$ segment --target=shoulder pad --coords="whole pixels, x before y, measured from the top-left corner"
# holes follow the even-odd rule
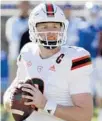
[[[28,42],[30,43],[25,44],[23,48],[22,48],[20,53],[23,54],[21,53],[26,53],[30,51],[36,51],[36,50],[38,46],[32,42]]]
[[[32,42],[28,42],[30,43],[25,44],[23,48],[22,48],[20,53],[17,59],[17,66],[18,64],[18,63],[22,61],[23,58],[24,60],[30,57],[31,54],[32,56],[32,53],[35,53],[38,46]]]

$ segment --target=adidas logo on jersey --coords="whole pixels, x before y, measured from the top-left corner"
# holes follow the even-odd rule
[[[54,65],[50,67],[49,70],[54,71],[55,71],[55,66]]]

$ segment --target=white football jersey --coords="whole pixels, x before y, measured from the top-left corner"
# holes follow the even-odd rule
[[[90,80],[89,76],[92,71],[92,66],[90,58],[90,54],[85,50],[83,48],[73,47],[61,48],[61,50],[53,56],[46,59],[42,59],[39,55],[38,50],[38,46],[32,43],[30,43],[25,45],[20,54],[17,61],[18,67],[17,75],[16,79],[19,80],[27,80],[28,78],[32,79],[33,78],[39,78],[43,80],[44,84],[44,94],[47,99],[54,101],[58,104],[66,106],[73,106],[73,102],[71,98],[71,95],[82,93],[89,93],[91,92],[90,85]],[[42,121],[42,119],[45,121],[58,121],[63,120],[54,116],[50,116],[50,114],[44,113],[44,111],[39,110],[38,112],[34,111],[26,120],[27,121]]]

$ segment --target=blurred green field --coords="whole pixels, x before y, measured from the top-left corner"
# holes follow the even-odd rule
[[[14,120],[11,114],[6,112],[3,107],[3,105],[1,105],[0,108],[1,116],[1,120],[0,121],[14,121]],[[95,110],[94,108],[94,115],[92,121],[97,121],[98,111],[97,107]]]

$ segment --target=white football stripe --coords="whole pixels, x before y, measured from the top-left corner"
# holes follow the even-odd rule
[[[15,109],[11,109],[11,112],[14,114],[23,115],[25,113],[23,111]]]

